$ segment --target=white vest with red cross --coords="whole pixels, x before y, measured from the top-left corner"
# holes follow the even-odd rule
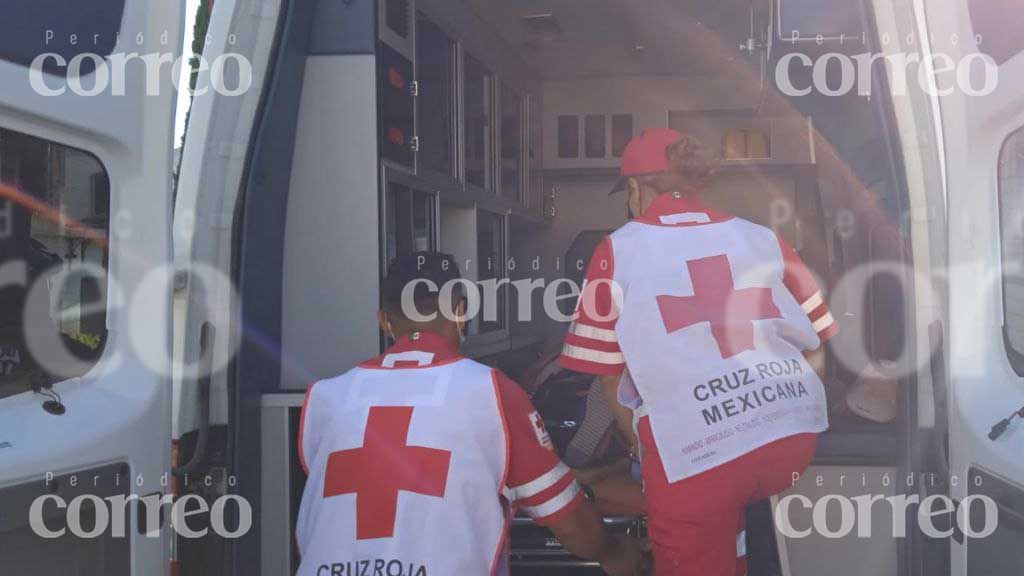
[[[434,576],[507,574],[505,547],[506,512],[500,500],[507,466],[507,442],[499,400],[491,369],[466,358],[430,366],[430,352],[411,351],[385,356],[382,369],[356,368],[341,376],[314,384],[307,397],[299,441],[308,474],[295,536],[302,556],[298,576]],[[394,362],[422,361],[423,368],[394,368]]]
[[[798,433],[825,431],[828,425],[824,386],[801,354],[821,344],[806,314],[783,283],[784,263],[779,241],[771,229],[737,218],[695,226],[660,226],[631,222],[610,235],[615,259],[613,283],[621,289],[621,311],[614,331],[636,388],[644,401],[637,416],[648,415],[656,446],[670,482],[678,481],[734,459],[765,444]]]

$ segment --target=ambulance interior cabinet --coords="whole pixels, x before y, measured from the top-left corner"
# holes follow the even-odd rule
[[[415,100],[413,88],[414,73],[412,60],[404,56],[386,44],[381,43],[378,58],[379,140],[382,160],[389,161],[414,170],[415,164]]]
[[[405,178],[393,178],[386,180],[383,204],[384,224],[382,228],[385,259],[385,266],[397,256],[423,251],[437,250],[437,195],[418,186]]]

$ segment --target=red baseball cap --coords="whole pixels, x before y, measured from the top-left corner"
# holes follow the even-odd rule
[[[678,131],[667,128],[652,128],[643,131],[639,136],[633,138],[626,146],[623,153],[620,172],[621,176],[611,191],[613,193],[625,188],[627,181],[629,177],[651,174],[667,171],[669,167],[667,150],[670,146],[683,139],[683,135]]]

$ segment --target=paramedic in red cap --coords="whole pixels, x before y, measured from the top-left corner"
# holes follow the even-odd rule
[[[299,456],[307,475],[295,534],[302,560],[298,576],[337,574],[403,574],[411,576],[483,575],[508,576],[508,530],[511,513],[518,509],[549,529],[573,554],[595,560],[612,576],[638,576],[642,566],[641,548],[635,539],[608,534],[594,506],[585,500],[573,474],[558,458],[541,420],[522,388],[502,373],[458,354],[466,302],[452,287],[461,285],[457,265],[450,255],[425,252],[397,258],[391,265],[383,289],[380,326],[395,343],[382,354],[337,377],[321,380],[309,388],[300,419]]]
[[[748,503],[768,497],[790,487],[793,473],[802,472],[812,460],[818,434],[828,427],[825,393],[819,376],[823,343],[839,330],[813,277],[793,248],[770,229],[710,208],[701,198],[718,164],[700,142],[669,129],[651,129],[633,139],[624,150],[620,184],[628,193],[628,207],[634,219],[607,237],[592,256],[576,315],[565,342],[560,362],[569,369],[599,375],[607,394],[638,438],[657,576],[729,576],[746,574],[744,510]]]

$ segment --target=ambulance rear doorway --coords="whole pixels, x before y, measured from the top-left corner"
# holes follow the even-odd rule
[[[790,491],[816,502],[829,495],[848,499],[867,494],[892,496],[917,490],[894,480],[929,467],[933,439],[916,433],[916,374],[900,372],[908,344],[921,337],[908,321],[914,287],[901,271],[911,263],[902,157],[884,77],[876,75],[872,93],[786,95],[773,77],[779,62],[791,53],[816,58],[828,52],[851,55],[872,50],[876,31],[870,5],[836,3],[829,17],[786,20],[786,3],[739,0],[681,5],[604,0],[581,6],[561,0],[512,5],[494,0],[381,2],[377,78],[379,189],[375,222],[361,221],[354,211],[340,215],[342,226],[368,230],[373,242],[336,244],[344,257],[381,268],[397,254],[434,249],[453,254],[470,281],[512,282],[497,289],[492,312],[472,321],[464,352],[502,369],[536,393],[547,379],[537,377],[563,340],[586,263],[599,239],[627,221],[624,195],[609,195],[626,141],[646,128],[668,126],[699,138],[722,158],[722,167],[706,197],[714,206],[770,227],[794,246],[819,279],[842,331],[837,340],[864,351],[858,361],[845,361],[830,352],[826,367],[831,427],[821,438],[815,463]],[[359,320],[338,328],[335,315],[311,311],[310,298],[326,298],[315,279],[331,272],[301,258],[300,239],[289,234],[292,258],[286,265],[283,325],[286,357],[305,371],[283,374],[280,393],[263,396],[261,461],[263,518],[295,518],[303,478],[294,450],[302,393],[310,375],[324,377],[379,351],[384,341],[364,309]],[[915,541],[888,534],[892,519],[880,505],[872,518],[872,537],[830,539],[816,532],[798,539],[779,534],[766,502],[748,532],[751,574],[840,574],[905,574]],[[345,67],[322,55],[306,67],[288,226],[338,203],[313,190],[338,159],[331,157],[330,114]],[[517,520],[512,541],[514,574],[595,573],[594,568],[565,555],[556,542],[525,520]],[[260,536],[265,566],[295,566],[289,525],[264,522]],[[361,278],[334,279],[333,285],[352,287],[333,311],[376,308],[372,287]],[[829,38],[824,44],[781,41],[777,28],[783,25]],[[811,67],[790,66],[789,82],[800,89],[814,84]],[[852,391],[877,381],[882,401],[865,401]],[[811,525],[811,511],[791,507],[791,523],[801,529]],[[851,271],[866,272],[863,285],[844,291],[838,289]],[[642,532],[642,520],[613,519],[620,529]],[[524,299],[515,281],[540,282]],[[552,315],[542,297],[549,288],[558,298]],[[799,2],[789,4],[789,15],[808,15]],[[927,556],[940,560],[949,554],[934,549]]]
[[[551,9],[551,17],[522,18],[522,26],[544,29],[512,46],[530,62],[545,62],[541,75],[541,145],[544,222],[541,227],[509,217],[511,279],[539,277],[533,266],[538,261],[545,286],[565,278],[579,286],[591,251],[603,235],[627,220],[623,194],[609,196],[625,141],[645,128],[667,126],[695,136],[720,153],[722,168],[706,198],[716,207],[773,228],[794,247],[817,276],[842,331],[833,347],[863,349],[862,356],[840,358],[830,350],[826,366],[831,428],[821,439],[814,465],[785,496],[804,495],[814,504],[830,496],[848,500],[867,495],[889,498],[918,492],[922,473],[935,472],[940,484],[928,489],[942,493],[942,464],[933,458],[943,437],[918,433],[916,374],[904,366],[929,366],[909,359],[917,339],[931,337],[914,331],[909,225],[902,153],[884,76],[875,70],[871,93],[824,94],[815,88],[804,96],[785,95],[773,76],[786,55],[805,55],[813,60],[832,51],[847,56],[876,51],[870,6],[856,5],[832,14],[837,20],[786,21],[789,29],[820,30],[830,42],[781,42],[776,30],[770,56],[759,23],[768,18],[778,26],[777,5],[727,1],[711,7],[677,7],[671,19],[658,7],[637,6],[618,12],[608,2],[588,6],[588,12]],[[893,509],[883,503],[872,508],[868,538],[828,538],[817,532],[798,539],[778,534],[772,521],[756,523],[748,534],[752,573],[817,574],[825,568],[839,574],[907,574],[912,558],[927,565],[926,573],[941,572],[947,555],[943,544],[893,536]],[[564,338],[567,324],[543,313],[534,300],[533,321],[511,324],[513,350],[486,357],[531,387],[532,355],[553,351]],[[536,548],[528,536],[512,537],[521,575],[558,560],[553,551]],[[792,86],[813,87],[812,69],[792,65],[786,69]],[[793,526],[812,527],[811,510],[787,509]],[[500,31],[511,27],[507,16],[478,11]],[[630,43],[608,42],[625,28],[630,29]],[[827,513],[829,527],[839,527],[837,506]],[[456,242],[445,242],[443,229],[440,249],[460,253]],[[831,89],[841,85],[838,72],[827,80]],[[701,53],[704,66],[685,57]],[[560,303],[560,310],[572,310],[572,299]],[[620,25],[597,25],[602,16]],[[442,199],[442,222],[448,209]]]

